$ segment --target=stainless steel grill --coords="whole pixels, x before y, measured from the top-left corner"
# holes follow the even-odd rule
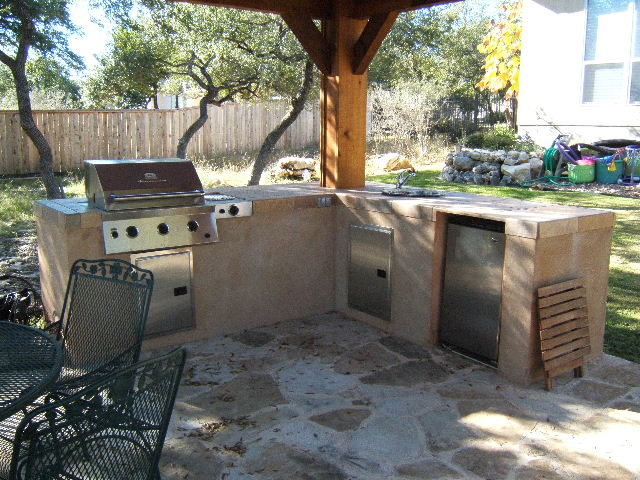
[[[164,334],[192,327],[195,323],[195,312],[193,306],[193,261],[191,245],[218,242],[217,218],[231,218],[252,215],[252,202],[218,193],[206,195],[193,164],[189,161],[177,159],[154,159],[150,160],[85,160],[86,172],[85,187],[89,206],[103,210],[102,230],[105,254],[130,253],[131,262],[154,271],[154,290],[145,332],[146,336]]]
[[[205,205],[204,190],[192,162],[179,159],[154,159],[150,160],[86,160],[85,188],[89,206],[109,212],[103,215],[103,234],[105,253],[109,254],[173,248],[183,246],[215,242],[218,238],[214,204]]]
[[[176,206],[204,205],[204,191],[194,166],[190,161],[178,159],[149,159],[147,160],[85,160],[85,187],[89,206],[109,211]]]

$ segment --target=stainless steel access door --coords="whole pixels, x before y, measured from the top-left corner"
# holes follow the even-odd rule
[[[448,225],[443,295],[440,317],[440,340],[445,343],[494,362],[498,359],[498,347],[505,240],[505,233],[451,223]]]
[[[192,283],[192,262],[190,249],[179,249],[142,253],[131,256],[131,262],[142,268],[152,270],[154,277],[154,285],[148,318],[145,330],[145,336],[162,334],[166,334],[195,326]]]
[[[391,271],[391,256],[393,240],[393,229],[372,225],[350,225],[349,234],[349,251],[348,306],[385,320],[391,321],[391,293],[390,289]]]

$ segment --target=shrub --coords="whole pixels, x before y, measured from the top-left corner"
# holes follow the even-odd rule
[[[483,145],[485,148],[493,150],[509,150],[514,148],[516,142],[517,136],[515,132],[510,127],[505,124],[497,124],[488,131],[485,134]]]
[[[484,133],[480,132],[475,132],[466,136],[464,140],[464,145],[469,148],[484,148]]]
[[[442,96],[440,89],[432,84],[415,82],[401,82],[391,89],[379,87],[373,87],[370,91],[369,96],[371,116],[369,132],[371,141],[392,141],[396,143],[398,149],[402,153],[419,158],[425,156],[428,152],[434,114]]]
[[[484,138],[483,147],[492,150],[510,150],[514,148],[516,139],[515,135],[511,135],[504,133],[494,132],[486,134]]]

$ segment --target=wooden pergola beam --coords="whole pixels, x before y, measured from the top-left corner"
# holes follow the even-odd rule
[[[281,14],[283,19],[300,42],[322,74],[327,75],[331,75],[332,65],[333,49],[324,37],[313,21],[312,17],[307,15]]]
[[[354,0],[349,15],[352,18],[370,18],[378,15],[385,14],[395,11],[399,12],[419,9],[424,7],[452,3],[458,0]]]
[[[394,23],[400,11],[396,11],[377,15],[372,17],[368,22],[363,32],[354,46],[354,59],[353,68],[354,74],[360,75],[367,71],[368,67]]]
[[[309,16],[313,19],[331,20],[336,18],[334,2],[329,0],[193,0],[178,0],[193,3],[222,7],[250,10],[283,15],[302,15]],[[354,0],[350,8],[340,14],[351,18],[366,19],[396,11],[400,12],[448,3],[457,0]]]
[[[193,3],[219,7],[231,8],[248,10],[285,15],[302,15],[309,16],[314,19],[326,19],[333,18],[333,13],[332,2],[317,1],[281,0],[179,0],[188,3]]]

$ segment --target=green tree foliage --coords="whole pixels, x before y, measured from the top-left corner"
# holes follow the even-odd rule
[[[310,91],[313,69],[307,65],[307,55],[279,16],[246,11],[167,2],[156,2],[149,0],[146,5],[149,9],[135,22],[128,22],[122,27],[134,37],[133,44],[140,40],[147,47],[145,57],[150,63],[148,70],[158,73],[157,79],[163,78],[195,89],[200,99],[200,116],[184,133],[177,145],[177,156],[184,158],[190,140],[208,119],[207,105],[220,106],[227,102],[243,99],[286,98],[291,102],[291,110],[280,125],[286,128],[302,110]],[[127,83],[139,92],[157,91],[160,84],[147,77],[140,77],[138,84],[135,75]],[[131,56],[132,61],[122,62],[123,70],[118,76],[124,78],[132,74],[132,69],[141,70],[143,58]],[[270,147],[262,150],[257,164],[263,165],[280,134],[269,136]],[[114,39],[112,53],[115,58],[125,58],[126,48]],[[114,96],[105,89],[104,97]],[[105,85],[96,79],[91,81]]]
[[[516,98],[519,90],[520,56],[521,46],[522,22],[521,14],[522,8],[522,1],[504,3],[501,7],[502,11],[501,16],[498,20],[491,21],[489,30],[478,47],[479,51],[486,55],[484,66],[484,75],[477,85],[479,88],[495,92],[505,91],[505,98]]]
[[[400,82],[413,81],[423,81],[431,79],[438,67],[439,49],[445,39],[447,31],[450,27],[450,21],[436,9],[421,9],[400,14],[369,68],[369,83],[387,88]]]
[[[56,181],[53,170],[53,158],[51,149],[47,141],[33,120],[27,64],[30,49],[48,61],[69,67],[81,67],[82,61],[68,49],[67,36],[74,29],[69,18],[67,0],[4,0],[0,6],[0,60],[11,72],[15,88],[21,126],[26,135],[31,139],[38,151],[40,158],[40,169],[48,198],[57,198],[64,197],[63,187]]]
[[[486,31],[487,18],[465,5],[429,8],[401,14],[371,65],[369,79],[373,85],[387,89],[405,86],[411,83],[431,85],[431,92],[438,92],[438,97],[430,112],[433,117],[432,130],[444,131],[455,137],[461,134],[458,127],[454,128],[444,110],[436,115],[437,107],[449,103],[464,112],[466,117],[476,120],[480,106],[491,111],[491,93],[481,91],[476,86],[483,73],[484,56],[476,49]]]
[[[82,104],[81,99],[81,87],[71,76],[68,68],[51,58],[36,57],[27,61],[26,72],[30,89],[31,102],[34,109],[53,109],[80,108]],[[10,69],[4,65],[0,65],[0,108],[7,109],[17,109],[18,105],[14,81]]]
[[[145,108],[150,100],[157,109],[157,96],[163,83],[170,74],[169,66],[166,60],[171,54],[168,42],[162,37],[150,34],[152,29],[146,29],[134,24],[127,26],[122,25],[115,29],[112,40],[105,54],[99,56],[95,73],[88,79],[85,86],[87,103],[91,108]]]
[[[50,75],[55,72],[64,73],[71,69],[83,68],[82,60],[69,49],[67,36],[76,30],[70,19],[68,10],[69,0],[1,0],[0,5],[0,61],[10,70],[14,85],[21,126],[26,135],[31,139],[39,153],[41,174],[48,198],[64,198],[64,190],[54,177],[52,152],[48,142],[36,125],[33,119],[31,99],[31,84],[27,65],[31,51],[35,54],[36,60],[32,62],[33,68],[41,70],[39,75],[31,75],[31,82],[35,85],[34,78],[39,78],[50,85],[53,81]],[[113,18],[125,18],[132,7],[132,0],[91,0],[92,4],[98,4],[103,7],[107,15]],[[65,74],[56,80],[58,91],[66,92],[71,87]]]

